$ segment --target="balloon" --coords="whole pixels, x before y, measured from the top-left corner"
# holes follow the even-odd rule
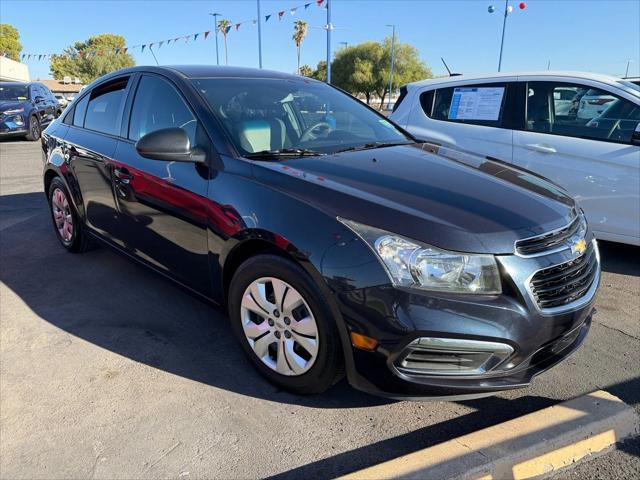
[[[526,7],[526,2],[520,2],[519,5],[519,9],[524,10]]]
[[[495,6],[492,5],[488,7],[488,12],[490,13],[494,13],[495,11]]]
[[[509,5],[507,8],[507,13],[510,13],[508,14],[512,13],[513,9],[513,7]]]

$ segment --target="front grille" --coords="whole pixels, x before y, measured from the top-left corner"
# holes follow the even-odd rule
[[[532,278],[530,285],[532,293],[540,309],[548,309],[567,305],[579,299],[585,295],[595,280],[598,272],[597,252],[592,241],[582,256],[568,262],[538,271]]]
[[[560,229],[537,236],[517,241],[515,245],[517,253],[522,256],[529,256],[536,255],[541,253],[545,254],[555,249],[566,247],[571,239],[576,233],[586,229],[586,224],[582,215],[577,215],[570,224]]]

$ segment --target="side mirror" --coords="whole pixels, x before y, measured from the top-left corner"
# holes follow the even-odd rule
[[[631,139],[631,143],[636,145],[640,145],[640,121],[636,126],[636,127],[633,133],[632,131]]]
[[[199,163],[206,161],[206,153],[201,149],[191,147],[189,138],[186,132],[180,128],[167,128],[157,130],[145,135],[136,142],[135,147],[137,151],[142,157],[159,160],[170,161],[194,162]]]
[[[35,101],[36,103],[40,103],[44,101],[44,97],[43,97],[39,95],[37,96],[35,96]]]

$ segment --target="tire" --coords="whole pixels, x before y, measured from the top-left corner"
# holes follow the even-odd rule
[[[36,141],[40,139],[41,131],[40,124],[36,116],[32,115],[29,118],[29,132],[26,136],[26,139],[30,141]]]
[[[229,289],[229,315],[233,330],[241,345],[259,372],[275,385],[296,394],[317,394],[325,391],[341,378],[343,367],[343,360],[339,335],[328,306],[312,279],[303,269],[293,262],[275,255],[259,255],[244,262],[235,273]],[[266,282],[264,290],[271,299],[270,307],[278,307],[275,295],[276,284],[268,282],[279,282],[281,295],[281,313],[275,312],[265,313],[259,303],[254,301],[251,286],[260,285],[261,280]],[[247,304],[253,305],[252,309],[261,311],[259,316],[245,308]],[[315,336],[311,332],[309,319],[313,320],[316,329]],[[315,342],[315,354],[309,354],[314,348],[304,349]],[[263,358],[257,352],[264,351],[265,344],[269,345]],[[288,308],[287,303],[299,305],[292,310]],[[258,340],[249,340],[250,334]]]
[[[65,249],[73,253],[81,253],[90,249],[90,241],[84,229],[84,227],[70,199],[69,193],[61,179],[56,177],[51,182],[48,193],[49,206],[54,230],[58,239]]]

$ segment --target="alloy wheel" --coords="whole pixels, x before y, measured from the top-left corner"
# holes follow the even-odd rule
[[[52,194],[52,199],[51,206],[55,224],[60,238],[66,243],[70,243],[73,238],[73,219],[70,207],[70,205],[65,193],[59,188],[55,188]]]
[[[294,287],[279,279],[271,277],[265,277],[254,280],[246,289],[241,302],[241,320],[246,339],[254,352],[262,362],[277,373],[287,376],[296,376],[304,374],[312,367],[318,355],[319,339],[318,327],[312,311],[302,296]]]
[[[31,131],[32,137],[37,140],[40,136],[40,129],[38,121],[32,118],[31,123]]]

